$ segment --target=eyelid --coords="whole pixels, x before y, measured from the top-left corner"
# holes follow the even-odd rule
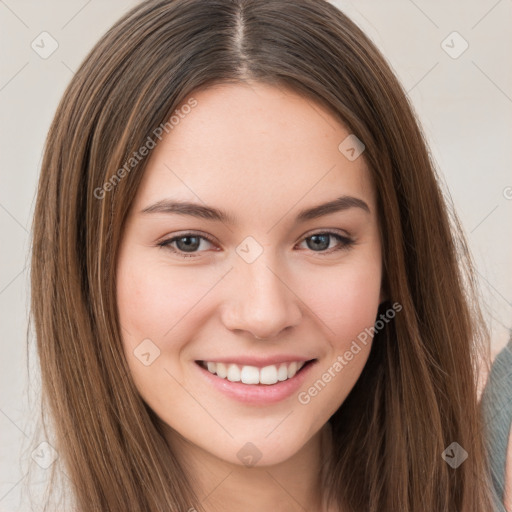
[[[305,233],[301,237],[300,241],[303,241],[305,239],[318,234],[336,234],[340,236],[348,239],[352,239],[352,235],[347,231],[342,229],[332,228],[326,228],[322,229],[314,229]]]
[[[163,238],[156,243],[159,244],[174,241],[181,238],[189,236],[195,236],[203,238],[213,243],[218,245],[218,244],[212,235],[200,231],[190,230],[183,230],[185,231],[175,233],[169,238]]]

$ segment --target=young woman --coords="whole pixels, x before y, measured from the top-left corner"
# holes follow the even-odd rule
[[[488,512],[496,506],[484,442],[485,429],[476,394],[479,361],[485,347],[485,332],[471,288],[472,276],[466,245],[448,214],[425,143],[406,96],[383,57],[363,33],[334,6],[319,0],[150,0],[139,5],[116,24],[91,51],[64,94],[48,136],[35,211],[32,271],[32,303],[46,406],[55,430],[55,445],[71,485],[75,511],[313,511]]]

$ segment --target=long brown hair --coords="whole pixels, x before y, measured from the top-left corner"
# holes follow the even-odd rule
[[[202,510],[191,480],[165,442],[155,417],[138,394],[124,358],[116,306],[115,264],[124,221],[145,169],[147,156],[128,169],[126,163],[193,92],[222,82],[258,81],[292,89],[327,108],[366,145],[364,154],[377,189],[387,297],[402,304],[403,311],[376,335],[368,362],[349,396],[331,419],[334,445],[325,484],[326,496],[346,512],[394,511],[407,512],[487,512],[491,509],[483,426],[476,393],[477,365],[485,333],[474,295],[471,265],[458,224],[452,223],[423,137],[408,100],[384,58],[358,27],[336,8],[323,0],[148,0],[133,9],[109,30],[86,58],[64,94],[48,134],[40,178],[33,228],[32,309],[42,374],[44,406],[50,412],[56,436],[56,447],[65,465],[79,511],[167,511]],[[454,441],[470,452],[467,460],[455,470],[442,459],[442,451]]]

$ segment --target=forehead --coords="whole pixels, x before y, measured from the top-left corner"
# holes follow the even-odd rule
[[[244,208],[247,212],[279,206],[281,210],[299,202],[304,206],[319,199],[328,200],[343,194],[362,196],[369,204],[375,200],[369,171],[363,157],[350,161],[337,147],[351,134],[332,114],[320,105],[289,89],[258,83],[217,85],[190,95],[196,103],[194,108],[179,110],[179,120],[152,151],[136,200],[137,206],[169,196],[182,200],[198,200],[219,205]]]

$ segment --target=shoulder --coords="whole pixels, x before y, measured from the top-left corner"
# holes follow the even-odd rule
[[[500,501],[505,504],[507,512],[512,512],[512,371],[512,337],[508,344],[496,357],[491,368],[482,398],[482,408],[484,416],[487,448],[489,453],[492,480]]]
[[[507,512],[512,512],[512,426],[509,433],[508,449],[507,452],[506,470],[504,502]]]

